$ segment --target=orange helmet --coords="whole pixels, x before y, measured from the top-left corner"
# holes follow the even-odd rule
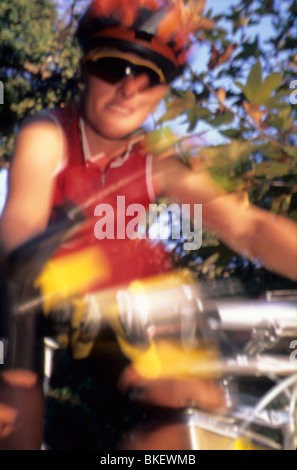
[[[152,61],[163,71],[167,84],[181,74],[186,61],[186,52],[189,46],[191,34],[199,28],[206,0],[157,0],[93,0],[89,7],[79,22],[77,36],[84,53],[90,55],[90,52],[95,51],[103,47],[115,48],[125,52],[132,52]]]

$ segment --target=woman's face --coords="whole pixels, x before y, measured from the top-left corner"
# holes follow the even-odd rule
[[[164,98],[169,89],[169,85],[158,85],[153,87],[149,87],[149,77],[145,74],[134,77],[132,75],[113,85],[108,83],[91,74],[86,73],[83,100],[84,117],[92,128],[103,137],[109,139],[120,139],[125,137],[140,127],[148,116],[155,108],[162,98]],[[132,59],[140,58],[132,53],[125,53],[125,56]],[[145,61],[149,64],[151,61]]]

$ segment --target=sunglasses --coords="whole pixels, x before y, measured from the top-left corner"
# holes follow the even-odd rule
[[[162,84],[166,84],[166,80],[162,70],[153,64],[149,64],[137,59],[133,59],[121,54],[107,53],[98,53],[96,54],[84,56],[83,63],[87,63],[88,71],[90,73],[96,77],[112,85],[114,85],[129,77],[136,77],[145,74],[149,79],[149,87],[153,87]]]

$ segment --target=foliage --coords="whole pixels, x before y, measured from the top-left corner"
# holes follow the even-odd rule
[[[197,33],[198,42],[197,53],[207,47],[209,60],[206,69],[201,71],[201,66],[195,64],[167,99],[165,115],[158,121],[156,132],[168,125],[167,120],[173,120],[184,116],[184,123],[187,127],[187,136],[178,140],[173,135],[171,142],[194,169],[201,170],[201,166],[208,169],[217,183],[227,191],[236,191],[248,201],[273,212],[297,220],[297,188],[296,181],[297,169],[296,122],[297,114],[296,97],[297,79],[296,52],[297,2],[293,0],[260,2],[253,0],[241,0],[217,17],[209,10],[206,16],[216,24],[212,30]],[[257,266],[253,266],[237,256],[221,244],[210,234],[205,233],[203,248],[191,255],[193,268],[201,279],[213,279],[236,271],[236,275],[257,272],[266,273]],[[185,262],[189,262],[189,254],[183,253],[179,243],[177,250]],[[264,40],[260,33],[265,26],[269,32]],[[217,141],[214,146],[211,140]]]
[[[58,14],[57,5],[51,0],[33,0],[29,2],[25,0],[2,0],[0,6],[0,78],[4,86],[4,105],[0,105],[0,160],[2,164],[11,157],[15,132],[23,120],[28,116],[46,108],[51,108],[69,101],[78,93],[78,77],[79,49],[73,38],[73,33],[75,26],[75,17],[72,13],[76,2],[69,3],[69,7],[62,16]]]
[[[222,15],[214,17],[216,27],[197,36],[200,47],[206,42],[210,44],[208,70],[198,73],[192,70],[186,76],[178,91],[173,90],[166,104],[167,111],[158,124],[164,126],[164,120],[175,119],[183,113],[190,133],[203,123],[209,128],[216,130],[221,137],[222,144],[214,146],[200,144],[200,148],[192,149],[198,159],[205,161],[220,184],[224,183],[228,191],[230,185],[234,191],[234,178],[236,178],[235,188],[248,191],[251,203],[259,203],[269,194],[272,188],[282,188],[282,193],[289,196],[283,205],[283,198],[279,196],[278,203],[270,195],[270,208],[277,212],[289,213],[291,199],[296,190],[296,123],[297,111],[295,95],[293,89],[297,71],[296,60],[296,43],[293,39],[297,21],[296,17],[297,3],[293,0],[260,2],[249,0],[242,0]],[[270,23],[271,37],[262,43],[259,36],[251,33],[252,27],[261,26],[267,19]],[[219,27],[220,23],[224,24],[225,29]],[[206,14],[212,18],[211,10]],[[195,166],[195,158],[190,161]]]

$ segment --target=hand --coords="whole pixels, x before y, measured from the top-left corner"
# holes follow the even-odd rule
[[[40,450],[42,442],[43,430],[43,418],[44,414],[43,405],[43,397],[42,380],[33,372],[22,370],[0,372],[0,450]]]
[[[204,379],[188,378],[144,379],[130,366],[125,369],[122,374],[119,381],[119,387],[123,393],[130,393],[131,398],[138,402],[154,406],[179,409],[186,408],[199,408],[206,411],[212,411],[224,408],[225,403],[223,391],[218,384],[214,381]]]

